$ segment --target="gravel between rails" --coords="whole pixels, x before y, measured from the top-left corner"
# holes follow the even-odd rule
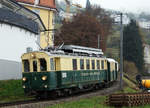
[[[64,102],[68,102],[82,99],[87,98],[88,98],[96,96],[102,96],[111,94],[118,90],[119,90],[119,81],[116,81],[110,88],[106,88],[101,90],[89,92],[84,93],[75,95],[74,96],[59,98],[56,100],[51,100],[43,101],[35,103],[23,104],[13,106],[9,106],[3,107],[1,108],[43,108],[53,105]]]

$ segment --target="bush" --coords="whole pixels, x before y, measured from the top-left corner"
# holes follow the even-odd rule
[[[138,70],[134,63],[129,61],[124,61],[124,73],[126,73],[131,79],[135,80],[136,75],[139,74]]]

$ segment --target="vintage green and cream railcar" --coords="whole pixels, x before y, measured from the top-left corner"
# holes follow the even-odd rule
[[[31,52],[23,54],[22,57],[23,85],[24,90],[26,94],[34,93],[35,95],[40,96],[47,96],[53,94],[61,95],[62,94],[68,94],[76,91],[77,90],[81,90],[93,88],[98,88],[105,84],[107,84],[116,80],[117,80],[118,68],[118,64],[115,60],[104,57],[96,56],[92,56],[93,54],[89,50],[90,55],[86,55],[86,53],[85,52],[90,49],[86,49],[86,51],[83,51],[85,47],[80,47],[80,50],[75,48],[75,50],[74,51],[70,53],[70,48],[67,52],[66,48],[63,53],[61,52],[49,52],[43,51]],[[78,48],[79,47],[75,46],[74,47]],[[79,52],[82,52],[82,54],[80,53],[79,55]],[[83,48],[82,51],[81,50],[81,48]]]

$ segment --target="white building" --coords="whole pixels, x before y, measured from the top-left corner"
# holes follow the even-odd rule
[[[150,26],[150,21],[146,21],[142,20],[143,21],[139,21],[139,26],[148,30],[149,30]]]
[[[21,78],[21,55],[26,52],[26,48],[29,47],[33,48],[34,50],[38,50],[39,48],[38,44],[35,44],[39,42],[39,35],[40,31],[46,30],[42,22],[41,21],[40,17],[36,14],[25,8],[14,1],[8,0],[1,0],[0,3],[0,80],[11,79],[16,79]]]
[[[145,65],[148,70],[147,70],[149,74],[150,72],[150,45],[145,44],[144,47],[144,57]]]
[[[146,64],[150,64],[150,46],[146,44],[144,46],[144,59]]]

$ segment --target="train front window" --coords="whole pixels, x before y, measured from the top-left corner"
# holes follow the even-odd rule
[[[45,59],[43,58],[39,59],[40,61],[40,70],[43,71],[47,71],[47,64]]]
[[[24,72],[30,72],[30,68],[29,61],[27,60],[23,60],[23,62]]]
[[[36,72],[37,72],[37,61],[33,61],[33,71]]]

